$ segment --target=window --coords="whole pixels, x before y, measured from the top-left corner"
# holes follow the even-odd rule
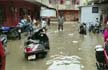
[[[92,7],[92,13],[98,13],[99,9],[98,7]]]

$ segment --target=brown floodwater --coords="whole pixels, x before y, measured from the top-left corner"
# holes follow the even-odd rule
[[[76,22],[71,22],[68,24],[64,24],[64,31],[58,31],[57,28],[57,24],[51,24],[51,25],[47,33],[49,37],[50,43],[50,48],[51,48],[47,55],[44,59],[39,59],[35,61],[26,61],[24,57],[24,42],[26,38],[26,36],[22,35],[23,38],[20,40],[12,40],[8,42],[8,52],[6,59],[6,70],[96,70],[95,49],[94,51],[96,45],[103,45],[103,39],[102,34],[97,34],[89,33],[88,32],[86,36],[80,35],[79,36],[78,29],[78,23]]]

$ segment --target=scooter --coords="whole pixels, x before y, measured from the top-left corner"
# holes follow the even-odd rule
[[[98,46],[97,46],[95,50],[96,52],[96,62],[97,70],[108,70],[108,48],[107,50],[108,45],[107,47],[105,46],[106,47]]]
[[[36,60],[38,58],[44,58],[45,57],[47,53],[50,48],[49,47],[49,39],[47,35],[43,32],[43,28],[40,29],[35,32],[30,36],[28,38],[24,45],[25,45],[24,51],[25,57],[27,60]]]

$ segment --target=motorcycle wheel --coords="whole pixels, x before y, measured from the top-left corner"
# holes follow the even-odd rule
[[[37,56],[40,58],[45,58],[47,53],[48,52],[40,52],[42,53],[38,53]]]

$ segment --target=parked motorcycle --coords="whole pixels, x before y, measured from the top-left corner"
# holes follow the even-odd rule
[[[94,28],[93,24],[92,26],[91,24],[89,27],[89,32],[92,32]]]
[[[97,24],[93,26],[92,24],[89,28],[89,32],[98,33],[100,33],[100,29],[99,25],[98,26]]]
[[[14,39],[19,38],[19,28],[17,27],[7,27],[1,26],[0,29],[0,33],[3,34],[7,35],[8,40],[9,39],[13,39],[14,37]]]
[[[36,60],[38,58],[44,58],[45,57],[47,53],[50,48],[49,47],[49,40],[48,36],[44,33],[43,28],[40,29],[35,32],[30,36],[28,38],[26,42],[25,41],[25,46],[24,50],[25,58],[28,60]]]
[[[5,48],[6,46],[7,48],[7,35],[0,35],[0,40]]]
[[[93,31],[93,33],[99,33],[100,31],[99,26],[97,25],[95,25]]]
[[[29,31],[27,30],[31,28],[30,26],[31,25],[26,22],[22,21],[21,21],[17,24],[16,28],[17,27],[21,29],[21,33]]]

